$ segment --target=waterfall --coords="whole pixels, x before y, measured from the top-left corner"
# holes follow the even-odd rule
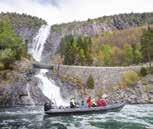
[[[63,100],[63,99],[60,94],[60,88],[57,86],[55,84],[53,80],[49,80],[47,77],[46,73],[49,71],[45,69],[41,69],[37,75],[35,75],[36,77],[40,79],[41,82],[39,84],[40,89],[42,90],[43,94],[51,100],[55,100],[58,107],[59,106],[66,106],[69,104],[67,103]],[[45,44],[48,37],[50,33],[50,26],[46,25],[43,25],[39,30],[38,34],[34,37],[32,46],[31,53],[34,59],[39,62],[41,61],[41,58],[44,47],[44,43]]]
[[[41,56],[43,51],[44,45],[49,35],[50,31],[50,26],[46,25],[48,26],[44,25],[42,25],[42,26],[39,30],[38,34],[33,38],[33,42],[32,46],[31,53],[34,59],[39,62],[41,61]]]

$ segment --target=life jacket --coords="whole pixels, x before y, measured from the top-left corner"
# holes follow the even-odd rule
[[[87,102],[89,108],[92,107],[93,104],[91,98],[89,98],[88,97]]]
[[[107,104],[105,99],[99,99],[97,102],[97,106],[100,107],[108,105]]]

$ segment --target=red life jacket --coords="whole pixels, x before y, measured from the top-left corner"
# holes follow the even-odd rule
[[[89,108],[92,107],[93,104],[91,98],[89,98],[88,97],[87,102]]]
[[[99,99],[97,102],[97,106],[100,107],[108,105],[107,104],[105,99]]]

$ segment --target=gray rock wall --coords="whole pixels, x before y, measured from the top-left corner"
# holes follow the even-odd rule
[[[15,32],[17,33],[17,36],[18,34],[27,45],[28,49],[28,51],[31,51],[33,39],[35,37],[39,30],[39,27],[35,28],[24,27],[23,25],[23,27],[15,28]]]
[[[54,68],[58,71],[59,75],[64,76],[74,77],[78,78],[82,80],[85,85],[88,77],[91,75],[93,76],[95,83],[95,87],[102,87],[107,89],[110,85],[111,86],[118,84],[121,81],[123,73],[126,71],[132,70],[137,72],[139,71],[141,67],[139,66],[123,67],[95,67],[73,66],[60,65],[59,67],[57,66]]]

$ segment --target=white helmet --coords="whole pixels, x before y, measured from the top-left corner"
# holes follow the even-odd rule
[[[102,96],[102,98],[106,98],[108,96],[104,93]]]

